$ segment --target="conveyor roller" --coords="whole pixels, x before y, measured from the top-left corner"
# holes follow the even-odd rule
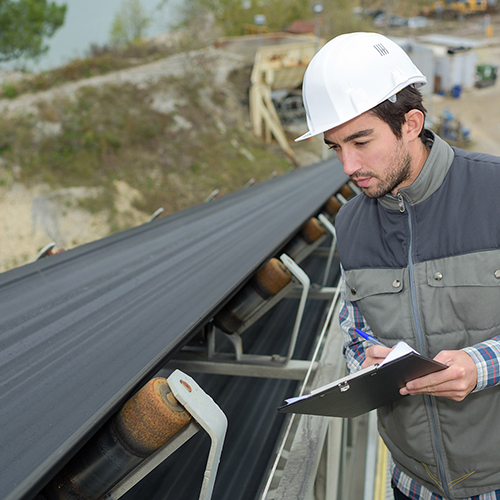
[[[46,500],[98,500],[131,470],[164,444],[189,423],[191,417],[178,402],[171,392],[166,379],[159,377],[153,379],[129,400],[121,409],[84,447],[56,476],[41,493]]]

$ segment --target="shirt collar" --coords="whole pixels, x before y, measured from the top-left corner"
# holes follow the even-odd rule
[[[398,193],[402,194],[409,204],[412,205],[422,202],[428,198],[440,187],[446,176],[454,158],[454,153],[451,147],[442,139],[431,131],[425,130],[426,136],[427,144],[431,145],[431,150],[419,174],[412,184],[398,190]],[[389,209],[398,210],[398,198],[394,195],[390,193],[378,199],[381,205]]]

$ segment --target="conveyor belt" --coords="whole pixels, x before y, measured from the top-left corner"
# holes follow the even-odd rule
[[[273,255],[346,180],[334,160],[299,170],[205,205],[199,206],[0,275],[0,487],[3,497],[9,499],[30,498],[81,446],[104,421],[181,346],[196,332],[269,256]]]
[[[277,411],[283,400],[296,394],[297,382],[284,380],[191,374],[210,394],[228,417],[229,426],[212,500],[257,500],[274,454],[286,415]],[[123,500],[157,500],[170,499],[197,500],[210,444],[205,434],[199,433],[121,499]],[[286,354],[299,300],[286,300],[280,303],[243,334],[246,352],[265,354],[273,353]],[[308,359],[323,321],[327,301],[308,301],[295,351],[295,359]],[[312,279],[321,280],[325,262],[324,258],[310,257],[301,265]],[[332,283],[339,279],[338,261],[332,274]]]

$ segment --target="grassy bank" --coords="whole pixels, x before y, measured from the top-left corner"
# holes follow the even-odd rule
[[[164,78],[152,84],[134,85],[130,83],[82,87],[73,95],[38,102],[36,112],[1,116],[0,121],[0,154],[3,161],[15,168],[16,180],[24,185],[47,184],[53,189],[77,186],[100,187],[99,195],[80,201],[80,206],[93,213],[105,210],[109,215],[111,231],[123,229],[123,224],[114,223],[116,181],[122,181],[139,191],[140,195],[134,201],[134,207],[148,214],[163,206],[166,212],[174,212],[201,202],[216,188],[225,193],[242,188],[251,177],[261,182],[272,174],[285,172],[290,166],[279,149],[262,145],[251,133],[246,105],[247,89],[241,87],[241,74],[233,74],[224,86],[214,84],[212,71],[202,64],[188,70],[186,76]],[[0,177],[0,185],[7,180]]]

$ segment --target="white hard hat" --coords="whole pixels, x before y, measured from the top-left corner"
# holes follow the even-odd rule
[[[414,64],[406,53],[399,45],[382,35],[375,33],[361,33],[342,34],[328,42],[312,59],[306,71],[303,82],[303,99],[307,117],[308,132],[295,140],[298,141],[306,139],[327,131],[352,119],[371,109],[409,85],[413,85],[417,88],[425,84],[427,80]]]

